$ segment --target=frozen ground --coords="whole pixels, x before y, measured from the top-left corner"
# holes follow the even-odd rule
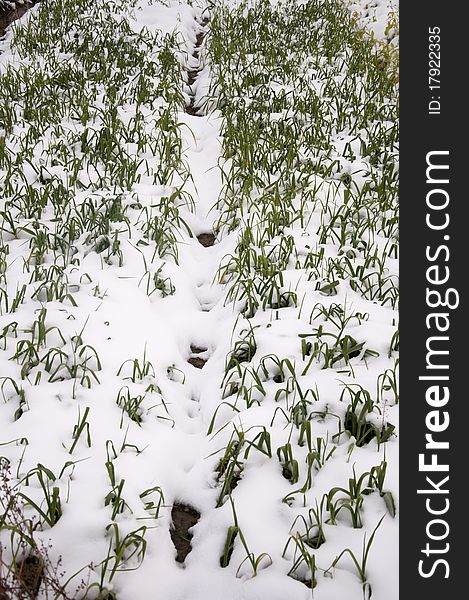
[[[375,47],[358,35],[343,6],[334,0],[279,3],[131,0],[42,0],[0,44],[0,440],[4,482],[10,464],[10,482],[1,489],[4,510],[14,497],[20,517],[10,507],[0,525],[3,568],[0,593],[20,580],[25,556],[45,553],[34,544],[44,543],[69,597],[127,600],[307,600],[396,599],[398,522],[397,143],[396,82],[390,81]],[[171,534],[180,504],[198,512],[189,555],[179,563]],[[387,4],[374,2],[370,13],[363,3],[351,6],[379,39],[385,38]],[[51,597],[52,566],[42,566],[39,597]],[[363,564],[362,546],[372,540],[367,562]],[[27,518],[35,525],[32,543]]]

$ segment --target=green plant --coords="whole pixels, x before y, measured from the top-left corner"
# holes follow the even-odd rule
[[[56,483],[57,479],[53,472],[49,469],[40,464],[35,468],[30,470],[23,479],[25,485],[29,485],[31,477],[36,476],[38,482],[44,498],[44,509],[42,502],[39,504],[34,500],[23,492],[18,492],[18,498],[25,500],[25,506],[31,506],[42,521],[51,528],[58,522],[62,515],[62,506],[60,494],[60,489],[58,485],[50,485]]]
[[[239,525],[234,503],[230,495],[229,497],[233,514],[234,524],[228,528],[227,535],[222,555],[220,558],[220,565],[223,569],[228,566],[234,549],[235,542],[238,537],[246,553],[246,558],[242,561],[237,570],[236,575],[238,575],[243,564],[247,561],[250,563],[252,569],[253,577],[257,575],[263,561],[266,559],[272,564],[272,558],[266,553],[262,553],[257,557],[250,551],[242,531]]]
[[[367,573],[366,569],[370,552],[376,533],[384,518],[384,515],[376,525],[367,542],[365,534],[364,533],[361,557],[357,557],[351,549],[347,548],[342,551],[334,560],[332,564],[326,572],[335,567],[344,555],[349,555],[352,560],[362,584],[364,596],[366,592],[368,599],[371,595],[371,587],[367,579]]]

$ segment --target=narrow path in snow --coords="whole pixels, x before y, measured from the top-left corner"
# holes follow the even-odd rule
[[[188,84],[191,91],[190,96],[190,102],[186,109],[187,113],[193,116],[202,116],[199,111],[196,101],[196,93],[193,87],[197,80],[200,72],[204,68],[200,57],[201,47],[206,34],[206,28],[210,20],[206,17],[200,22],[195,21],[201,28],[197,34],[196,39],[196,43],[192,55],[193,63],[188,70]]]
[[[196,204],[190,225],[195,237],[187,237],[181,249],[180,266],[185,274],[188,288],[194,301],[183,319],[173,323],[174,329],[187,339],[187,367],[185,371],[184,385],[186,398],[193,401],[194,408],[189,413],[190,423],[187,429],[183,422],[178,425],[188,433],[187,444],[193,447],[206,449],[205,455],[195,452],[189,472],[193,471],[198,479],[197,490],[192,500],[190,496],[191,486],[184,485],[186,497],[182,503],[179,498],[175,498],[171,514],[170,534],[177,552],[176,561],[182,563],[192,550],[191,541],[201,517],[202,507],[197,504],[200,494],[210,476],[210,465],[205,459],[210,447],[207,435],[207,414],[204,419],[204,399],[213,395],[213,384],[218,385],[223,373],[223,361],[210,361],[217,348],[215,333],[232,321],[231,311],[223,306],[223,288],[213,283],[223,253],[213,231],[217,213],[213,209],[221,188],[220,172],[217,166],[220,154],[220,120],[216,112],[206,111],[202,108],[209,80],[209,68],[204,59],[204,43],[210,20],[206,17],[194,22],[195,44],[187,40],[189,50],[186,68],[189,101],[185,113],[180,114],[185,148],[185,155],[192,178],[192,195]],[[213,500],[206,503],[213,508]],[[194,437],[200,438],[195,443]]]

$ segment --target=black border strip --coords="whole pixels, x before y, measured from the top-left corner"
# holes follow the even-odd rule
[[[464,91],[467,69],[467,23],[464,6],[430,0],[424,3],[402,1],[400,6],[401,154],[400,210],[401,222],[401,384],[400,463],[400,599],[405,600],[420,592],[425,600],[444,600],[457,597],[456,586],[467,589],[465,573],[469,493],[463,489],[469,476],[466,462],[469,421],[467,382],[469,375],[469,329],[467,309],[467,243],[469,239],[466,181],[469,175],[468,103]],[[430,74],[442,83],[429,81]]]

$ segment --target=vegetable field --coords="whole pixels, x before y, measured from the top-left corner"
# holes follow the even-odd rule
[[[0,599],[179,600],[397,600],[399,345],[398,314],[398,21],[396,9],[382,2],[345,4],[343,0],[42,0],[7,28],[0,45]]]

